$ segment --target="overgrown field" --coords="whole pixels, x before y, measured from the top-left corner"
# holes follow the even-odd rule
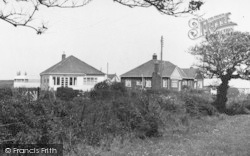
[[[190,131],[183,133],[164,133],[164,136],[160,138],[150,138],[145,140],[135,139],[131,141],[126,140],[121,143],[121,140],[116,138],[112,143],[111,147],[111,151],[104,151],[100,148],[94,148],[90,146],[85,146],[85,150],[82,151],[82,153],[90,153],[98,155],[107,156],[164,156],[250,156],[250,133],[249,135],[250,127],[250,116],[245,115],[233,116],[220,115],[219,117],[207,117],[200,119],[192,120],[190,124]]]
[[[187,90],[182,92],[164,91],[135,91],[127,90],[122,83],[108,84],[103,82],[96,85],[94,89],[91,91],[79,96],[77,92],[69,88],[60,88],[57,93],[51,92],[42,92],[38,100],[33,101],[31,97],[23,94],[14,90],[7,89],[1,90],[0,97],[0,143],[4,144],[9,143],[13,143],[22,144],[26,143],[33,144],[51,144],[62,143],[64,147],[64,151],[65,155],[75,156],[94,155],[125,155],[160,155],[164,156],[169,155],[188,155],[192,156],[199,155],[249,155],[250,140],[249,136],[250,124],[250,117],[246,115],[238,116],[230,116],[219,114],[213,105],[214,97],[201,91],[197,91]],[[228,109],[234,114],[242,113],[242,110],[249,108],[249,99],[246,95],[244,98],[237,98],[229,100],[228,105]]]

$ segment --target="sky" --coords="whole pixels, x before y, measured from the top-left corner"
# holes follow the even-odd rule
[[[195,59],[192,55],[188,53],[188,49],[201,41],[201,39],[195,40],[189,39],[187,34],[190,29],[187,22],[194,16],[190,15],[185,15],[181,17],[174,17],[161,14],[155,8],[130,8],[116,3],[112,0],[94,0],[87,5],[83,7],[72,9],[46,8],[44,7],[40,8],[38,16],[47,24],[49,28],[43,35],[37,35],[34,30],[24,27],[15,27],[4,21],[0,20],[0,80],[8,80],[13,79],[16,75],[17,71],[26,72],[30,75],[39,77],[40,73],[60,61],[63,51],[68,56],[72,55],[78,58],[96,68],[106,73],[107,69],[107,62],[109,65],[109,73],[114,73],[120,75],[150,60],[155,52],[160,59],[160,37],[164,37],[163,59],[171,62],[182,68],[188,68],[194,64]],[[238,24],[234,29],[242,31],[250,31],[250,12],[249,8],[250,4],[250,0],[241,0],[237,1],[227,0],[206,0],[204,5],[198,13],[203,15],[203,18],[209,18],[224,13],[231,12],[230,20]]]

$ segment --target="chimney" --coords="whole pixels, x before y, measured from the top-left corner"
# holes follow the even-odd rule
[[[158,74],[159,72],[159,64],[157,60],[154,65],[154,72]],[[157,57],[157,56],[156,55],[156,57]]]
[[[157,60],[157,56],[155,52],[153,55],[153,60]]]
[[[152,89],[155,90],[159,90],[161,87],[161,78],[159,70],[159,62],[157,61],[155,61],[154,66],[154,72],[152,74]]]
[[[66,54],[64,52],[62,55],[62,61],[66,58]]]

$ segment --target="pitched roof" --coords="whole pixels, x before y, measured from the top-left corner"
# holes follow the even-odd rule
[[[109,74],[106,76],[110,79],[112,79],[118,75],[114,74]]]
[[[90,75],[105,75],[104,73],[91,66],[75,57],[71,55],[53,66],[42,72],[40,75],[49,74],[78,74],[80,73]]]
[[[188,78],[195,79],[202,79],[203,78],[201,74],[200,74],[198,69],[194,68],[183,68],[182,71],[186,74]]]
[[[154,61],[153,59],[149,61],[129,71],[121,75],[121,77],[152,77],[152,73],[154,72],[155,59]],[[172,63],[168,61],[164,61],[162,62],[163,64],[163,77],[170,77],[172,73],[177,66]]]

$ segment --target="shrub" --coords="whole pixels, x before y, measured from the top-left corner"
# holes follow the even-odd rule
[[[151,105],[149,98],[145,93],[142,93],[137,96],[138,97],[130,98],[129,99],[125,97],[115,101],[113,101],[113,110],[117,116],[118,119],[125,125],[126,129],[131,130],[136,133],[140,135],[137,136],[141,138],[158,136],[159,134],[159,125],[160,123],[159,118],[159,114],[157,114]]]
[[[7,138],[2,139],[11,140],[11,141],[6,143],[18,143],[22,144],[29,143],[49,143],[50,141],[49,136],[46,130],[50,129],[49,128],[47,124],[49,120],[53,120],[51,117],[51,112],[52,110],[49,104],[45,103],[37,102],[25,101],[13,98],[6,101],[2,101],[0,104],[1,105],[0,122],[1,125],[7,125],[3,127],[5,127],[5,131]]]
[[[237,98],[235,97],[239,96],[240,93],[238,89],[236,88],[229,88],[227,92],[227,97],[230,98]]]
[[[190,90],[191,88],[191,87],[187,85],[183,85],[182,88],[182,90]]]
[[[111,91],[114,93],[115,97],[123,96],[127,96],[128,91],[127,90],[124,84],[125,83],[116,82],[114,83],[112,83],[110,87]]]
[[[246,114],[250,114],[250,100],[249,100],[246,98],[231,98],[227,101],[226,108],[227,108],[226,113],[229,115]]]
[[[12,95],[12,91],[11,88],[0,88],[0,99],[3,99],[12,97],[13,93]]]
[[[94,86],[94,90],[108,90],[110,87],[109,83],[107,81],[103,81],[98,83]]]
[[[184,104],[185,104],[180,98],[179,99],[177,95],[173,94],[169,94],[168,96],[160,96],[158,97],[159,103],[161,107],[164,111],[166,111],[174,113],[179,112],[184,112],[184,114],[186,110],[185,109]]]
[[[120,97],[127,96],[127,90],[123,83],[118,83],[118,82],[110,84],[106,81],[102,81],[104,82],[97,83],[94,87],[89,93],[90,98],[93,100],[95,100],[100,99],[105,100],[109,99],[110,100],[114,98],[118,98]]]
[[[57,87],[56,96],[56,97],[60,98],[60,99],[65,101],[69,101],[73,100],[73,98],[77,96],[77,91],[73,90],[73,88],[65,87],[59,87],[58,89]]]
[[[39,96],[38,100],[48,100],[52,101],[56,100],[56,93],[53,91],[41,91]]]
[[[183,93],[181,96],[182,100],[185,102],[186,112],[192,116],[209,115],[215,115],[217,112],[216,108],[210,103],[212,103],[212,99],[209,99],[209,95],[205,94],[201,94],[187,93]]]

